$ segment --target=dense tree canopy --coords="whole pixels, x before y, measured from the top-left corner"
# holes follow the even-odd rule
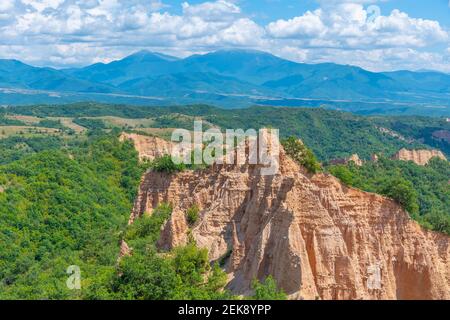
[[[18,160],[2,158],[5,164],[0,166],[0,299],[236,299],[224,287],[228,278],[217,263],[210,264],[207,250],[197,248],[193,243],[167,252],[159,251],[156,245],[162,226],[170,216],[172,210],[170,204],[163,204],[154,210],[151,216],[144,215],[128,227],[127,222],[141,176],[149,164],[139,164],[137,153],[130,141],[120,142],[115,133],[107,134],[91,133],[86,140],[81,140],[68,146],[57,140],[2,140],[4,144],[13,146],[21,141],[35,146],[35,150],[17,153]],[[81,290],[70,290],[65,284],[69,276],[66,272],[69,266],[79,266],[81,273]],[[118,263],[120,244],[123,239],[132,249],[132,255],[121,257]],[[186,213],[186,218],[193,224],[198,216],[198,208],[192,207]]]

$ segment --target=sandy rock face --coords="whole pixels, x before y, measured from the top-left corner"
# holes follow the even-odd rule
[[[413,150],[401,149],[400,151],[396,153],[393,157],[393,159],[397,160],[408,161],[412,161],[417,164],[423,166],[427,164],[432,158],[437,157],[444,160],[447,160],[443,153],[441,151],[437,150]]]
[[[359,158],[358,154],[353,154],[348,160],[349,162],[353,161],[355,165],[360,166],[364,165],[363,164],[363,161]]]
[[[199,221],[192,228],[192,235],[199,246],[209,249],[211,260],[217,260],[231,253],[226,264],[226,270],[229,274],[228,288],[238,294],[249,294],[253,278],[262,279],[272,274],[279,285],[294,299],[450,299],[450,237],[424,230],[411,220],[406,212],[394,202],[381,196],[349,188],[343,185],[334,177],[322,174],[311,176],[282,152],[280,156],[280,172],[273,176],[261,176],[261,166],[253,165],[231,166],[214,166],[206,170],[194,172],[188,171],[170,175],[164,173],[148,172],[143,179],[130,222],[145,212],[149,213],[161,202],[171,202],[175,208],[173,214],[161,233],[160,246],[166,248],[186,244],[188,227],[185,217],[186,210],[195,204],[201,209]]]
[[[166,154],[170,154],[172,147],[172,143],[157,137],[147,136],[131,133],[122,133],[120,137],[120,141],[129,140],[133,141],[136,149],[138,151],[140,160],[144,160],[145,159],[149,160],[153,160],[158,157],[164,156]]]
[[[123,239],[120,244],[120,246],[119,259],[125,256],[127,256],[131,255],[132,251],[130,247],[128,245]]]

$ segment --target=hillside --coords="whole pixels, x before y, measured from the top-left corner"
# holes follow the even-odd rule
[[[373,153],[384,154],[389,157],[402,148],[438,148],[450,158],[450,142],[440,137],[445,137],[445,133],[450,133],[450,124],[441,118],[417,117],[370,117],[353,115],[349,113],[320,109],[258,107],[235,110],[226,110],[205,105],[158,107],[145,107],[121,105],[106,105],[91,103],[86,104],[14,107],[3,110],[8,113],[44,117],[69,117],[74,118],[95,117],[102,121],[102,117],[112,116],[127,119],[131,123],[136,119],[147,119],[153,122],[152,127],[193,129],[194,117],[200,118],[207,122],[223,128],[258,128],[270,126],[274,128],[279,128],[282,137],[295,136],[301,137],[313,150],[322,161],[350,156],[356,153],[364,159],[369,159]],[[138,131],[145,128],[132,125],[128,128]],[[109,126],[118,126],[110,123]],[[381,128],[392,130],[387,131]]]

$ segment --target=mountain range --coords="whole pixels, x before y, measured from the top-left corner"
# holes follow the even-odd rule
[[[298,63],[280,58],[265,52],[246,50],[222,50],[202,55],[193,55],[183,59],[147,51],[140,51],[120,60],[109,63],[97,63],[86,67],[65,69],[41,68],[31,66],[16,60],[0,60],[0,104],[9,105],[43,103],[61,103],[90,100],[90,101],[156,105],[196,103],[209,103],[228,108],[243,107],[256,104],[314,107],[318,106],[347,110],[358,113],[383,113],[439,115],[450,116],[450,75],[432,71],[419,71],[371,72],[358,67],[331,63],[313,64]]]

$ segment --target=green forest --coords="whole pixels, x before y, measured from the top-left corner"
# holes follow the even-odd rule
[[[74,298],[63,280],[67,278],[66,270],[69,265],[78,265],[83,271],[83,277],[88,283],[113,267],[117,258],[117,249],[120,238],[120,233],[125,227],[137,185],[144,169],[138,164],[136,152],[130,143],[119,143],[115,137],[93,137],[93,139],[66,150],[53,148],[32,154],[25,154],[21,159],[11,162],[0,167],[0,185],[3,190],[0,195],[0,298],[55,299]],[[41,141],[41,148],[49,141]]]
[[[75,141],[69,146],[57,140],[13,139],[3,141],[5,146],[14,146],[14,143],[29,145],[32,149],[4,157],[0,170],[0,299],[238,299],[224,289],[226,275],[217,264],[210,264],[207,251],[196,247],[193,243],[169,252],[159,252],[155,246],[162,225],[171,214],[170,204],[164,204],[157,208],[151,217],[144,216],[128,227],[127,223],[141,175],[152,164],[141,164],[131,142],[119,142],[117,132],[106,133],[90,134],[88,139]],[[276,286],[272,278],[268,278],[263,283],[255,282],[255,296],[248,299],[285,299],[286,297]],[[81,290],[69,290],[66,284],[68,267],[74,265],[80,268],[82,277]],[[122,257],[118,262],[121,240],[126,240],[133,248],[133,255]],[[187,213],[193,219],[193,213]]]

